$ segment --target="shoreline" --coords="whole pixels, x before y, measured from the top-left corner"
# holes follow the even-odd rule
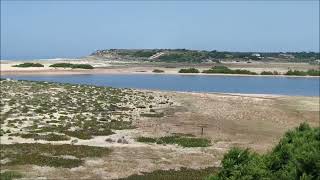
[[[320,78],[320,76],[308,76],[286,75],[262,75],[256,74],[258,75],[242,74],[231,74],[215,73],[209,74],[211,73],[189,73],[169,72],[157,73],[151,72],[147,72],[127,71],[123,71],[123,69],[119,68],[120,69],[112,68],[113,69],[107,68],[99,68],[91,70],[71,69],[49,69],[45,71],[46,70],[30,70],[32,69],[24,70],[20,70],[0,71],[1,76],[22,76],[27,75],[36,76],[41,75],[50,76],[73,75],[128,75],[172,75],[195,76],[220,76],[243,77],[269,77],[298,78]]]
[[[206,76],[218,76],[253,77],[292,77],[319,78],[320,76],[300,76],[282,75],[290,69],[295,70],[306,71],[309,69],[319,69],[320,66],[316,65],[311,65],[303,63],[292,63],[260,62],[254,62],[249,64],[243,63],[228,62],[221,64],[232,69],[239,69],[246,70],[257,73],[257,75],[243,74],[226,74],[216,73],[212,74],[206,73],[179,73],[178,71],[181,69],[193,67],[199,69],[200,72],[208,69],[218,64],[192,63],[194,64],[178,63],[172,63],[157,62],[151,63],[127,61],[109,61],[98,59],[82,58],[84,59],[70,59],[68,60],[60,58],[59,59],[49,60],[18,61],[18,60],[13,61],[1,60],[0,63],[0,72],[1,76],[16,75],[87,75],[99,74],[112,75],[161,75]],[[92,69],[81,69],[59,68],[49,67],[55,63],[89,64],[96,68]],[[12,66],[24,62],[34,62],[43,64],[45,67],[30,67],[24,68],[14,67]],[[264,71],[276,71],[282,74],[280,75],[261,75],[259,74]],[[159,74],[152,71],[156,69],[165,71]]]

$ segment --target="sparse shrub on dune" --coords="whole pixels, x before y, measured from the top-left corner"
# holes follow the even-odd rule
[[[186,69],[181,69],[180,68],[179,73],[200,73],[200,71],[198,69],[194,68],[190,68]]]
[[[311,69],[307,71],[291,70],[290,70],[286,73],[284,74],[287,75],[302,76],[320,76],[320,70]]]
[[[210,146],[211,141],[207,139],[203,138],[199,138],[190,136],[186,136],[174,135],[172,136],[166,136],[157,138],[145,137],[138,137],[137,140],[139,142],[153,143],[162,144],[176,144],[183,147],[205,147]]]
[[[241,74],[256,75],[257,73],[246,70],[241,69],[237,69],[233,70],[228,68],[229,67],[223,66],[216,66],[212,67],[212,68],[208,70],[205,70],[201,73],[213,74],[217,73],[218,74]]]
[[[48,67],[63,68],[68,68],[77,69],[75,68],[82,69],[94,69],[94,67],[92,65],[88,64],[80,64],[64,63],[56,63],[51,65]]]
[[[19,67],[23,68],[32,67],[44,67],[44,65],[39,63],[23,63],[21,64],[11,66],[14,67]]]
[[[163,73],[165,71],[160,69],[159,69],[155,69],[151,72],[158,73]]]

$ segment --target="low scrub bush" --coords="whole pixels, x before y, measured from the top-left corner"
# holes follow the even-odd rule
[[[320,76],[320,70],[318,70],[310,69],[312,70],[308,70],[307,73],[309,76]]]
[[[194,68],[190,68],[186,69],[181,69],[180,68],[179,73],[200,73],[200,71],[198,69]]]
[[[110,149],[106,148],[89,146],[79,145],[72,145],[66,144],[60,145],[44,144],[40,144],[37,143],[33,144],[5,144],[1,145],[1,159],[9,158],[11,160],[6,163],[2,165],[19,165],[32,164],[40,166],[62,167],[69,168],[76,167],[81,165],[85,161],[81,158],[92,157],[101,157],[110,153]],[[66,159],[62,156],[68,155],[76,157],[73,159]]]
[[[24,68],[29,67],[44,67],[44,65],[39,63],[23,63],[21,64],[15,65],[12,67],[20,67]]]
[[[262,75],[279,75],[280,73],[276,71],[271,72],[273,71],[263,71],[259,74]]]
[[[286,73],[284,74],[287,75],[302,76],[320,76],[320,70],[317,70],[311,69],[307,71],[290,70]]]
[[[223,66],[216,66],[212,67],[212,68],[208,70],[204,70],[203,73],[214,74],[214,73],[225,74],[243,74],[256,75],[257,73],[246,70],[238,69],[233,70],[228,68],[229,67]]]
[[[32,138],[36,140],[40,140],[53,141],[63,141],[70,140],[70,138],[68,136],[62,135],[51,133],[43,135],[36,134],[32,133],[28,134],[21,134],[20,136],[23,138]]]
[[[285,73],[285,75],[289,75],[302,76],[306,76],[307,74],[307,72],[303,71],[293,70],[289,70],[289,71]]]
[[[0,179],[3,180],[11,180],[15,179],[22,178],[22,175],[19,173],[15,171],[7,171],[0,173]]]
[[[151,72],[158,73],[163,73],[164,71],[159,69],[155,69]]]
[[[77,69],[75,68],[84,69],[94,69],[94,67],[92,65],[88,64],[79,64],[63,63],[56,63],[51,65],[48,67],[53,67],[58,68],[56,67],[66,68],[70,68]]]
[[[126,178],[120,179],[123,180],[202,180],[213,172],[217,171],[217,167],[207,167],[209,168],[201,169],[194,169],[182,168],[178,170],[173,169],[169,170],[158,170],[151,172],[146,173],[142,172],[141,174],[137,175],[132,175]]]
[[[189,137],[174,135],[172,136],[166,136],[158,138],[144,137],[138,137],[137,140],[139,142],[153,143],[162,144],[176,144],[183,147],[205,147],[210,146],[210,140],[203,138],[198,138],[187,136]]]
[[[225,155],[222,161],[222,167],[218,174],[207,178],[209,180],[241,179],[301,179],[319,179],[320,175],[320,128],[311,128],[308,124],[304,123],[294,130],[288,131],[272,151],[264,155],[260,155],[245,149],[233,148]]]

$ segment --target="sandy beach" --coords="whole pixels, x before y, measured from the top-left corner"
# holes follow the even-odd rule
[[[65,60],[47,60],[17,61],[1,60],[1,67],[0,69],[1,75],[44,75],[89,74],[155,74],[178,75],[176,74],[185,75],[194,75],[229,76],[261,76],[259,75],[229,74],[223,74],[185,73],[178,73],[179,69],[193,67],[199,69],[201,73],[201,71],[208,69],[216,65],[220,65],[221,64],[209,63],[196,64],[180,63],[161,63],[155,62],[151,63],[143,62],[139,62],[131,61],[133,62],[123,61],[108,61],[96,59],[86,58],[81,59]],[[315,65],[311,65],[306,63],[266,63],[258,62],[250,63],[224,62],[223,65],[228,67],[231,69],[243,69],[258,73],[260,73],[263,71],[276,71],[280,73],[285,73],[290,69],[304,71],[311,69],[319,69],[319,66]],[[88,70],[82,69],[58,68],[49,67],[50,65],[56,63],[64,63],[85,64],[89,64],[96,68]],[[12,66],[26,62],[42,63],[45,67],[34,67],[24,68],[14,67]],[[162,73],[156,73],[152,71],[158,69],[165,71]]]

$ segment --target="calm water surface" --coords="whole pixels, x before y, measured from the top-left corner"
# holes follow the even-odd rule
[[[182,75],[115,75],[96,74],[92,75],[56,75],[48,76],[32,75],[6,76],[2,76],[2,78],[7,78],[23,80],[43,81],[79,84],[85,84],[101,86],[108,86],[124,88],[152,89],[157,90],[184,91],[191,92],[212,92],[235,93],[269,94],[313,96],[319,96],[319,77],[308,78],[304,77],[268,77],[246,76],[237,77],[235,76],[214,76]]]

